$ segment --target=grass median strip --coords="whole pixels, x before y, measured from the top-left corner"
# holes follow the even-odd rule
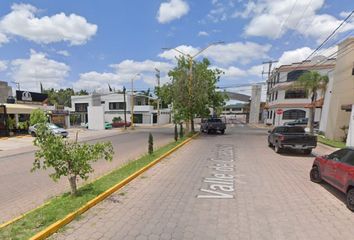
[[[323,136],[319,135],[317,139],[318,139],[318,142],[322,143],[329,146],[336,148],[345,148],[346,146],[347,145],[343,142],[329,139]]]
[[[78,195],[74,197],[67,193],[55,198],[51,199],[46,205],[26,214],[20,219],[0,229],[0,239],[28,239],[57,221],[63,219],[69,214],[79,209],[84,205],[115,185],[154,161],[180,144],[188,138],[184,138],[158,149],[151,155],[145,155],[134,161],[133,161],[90,183],[81,187],[78,191]]]

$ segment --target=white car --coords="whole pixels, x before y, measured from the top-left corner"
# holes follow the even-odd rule
[[[65,129],[61,128],[54,124],[50,123],[47,124],[49,130],[50,130],[52,134],[64,137],[65,139],[68,135],[68,133]],[[37,124],[34,125],[29,127],[28,131],[29,133],[30,134],[35,137],[36,135],[37,128]]]

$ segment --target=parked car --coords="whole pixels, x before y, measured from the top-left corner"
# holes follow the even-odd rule
[[[307,127],[308,122],[308,118],[299,118],[299,119],[292,121],[284,123],[284,126],[298,126]],[[314,128],[318,128],[319,126],[319,122],[314,122]]]
[[[354,211],[354,148],[345,148],[336,151],[329,155],[317,157],[315,159],[310,172],[310,178],[312,182],[320,183],[324,180],[325,181],[339,190],[346,194],[346,203],[348,208],[352,211]]]
[[[296,126],[277,126],[272,131],[268,131],[269,134],[268,139],[268,144],[270,147],[274,147],[275,152],[278,153],[282,152],[285,149],[289,149],[302,150],[306,154],[311,154],[313,148],[317,147],[317,137],[306,133],[305,132],[304,128]]]
[[[107,122],[106,121],[104,125],[105,129],[112,129],[112,124]]]
[[[48,123],[47,126],[49,130],[52,134],[66,138],[69,134],[65,129],[61,128],[54,124],[50,123]],[[34,125],[29,127],[28,132],[30,134],[35,137],[36,135],[38,124],[36,124]]]
[[[222,120],[221,118],[210,118],[208,119],[202,119],[201,124],[200,131],[203,132],[207,132],[208,134],[212,132],[219,132],[222,134],[224,134],[225,133],[226,125]]]
[[[126,124],[123,122],[113,122],[112,125],[112,127],[116,128],[123,127],[124,127],[125,124],[127,126],[125,127],[130,127],[131,125],[130,121],[129,123],[128,121]]]

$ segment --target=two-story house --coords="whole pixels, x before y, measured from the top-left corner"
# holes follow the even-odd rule
[[[323,57],[316,57],[311,60],[303,62],[295,63],[288,65],[283,65],[273,70],[270,77],[267,82],[267,102],[266,106],[267,112],[265,123],[275,126],[283,125],[284,123],[301,118],[307,118],[309,115],[309,109],[311,102],[311,97],[305,90],[294,86],[295,81],[303,74],[309,71],[316,71],[323,75],[327,75],[331,78],[335,63],[335,59],[327,59]],[[320,121],[323,102],[323,98],[319,97],[316,102],[315,121]]]
[[[126,104],[126,116],[127,122],[131,122],[131,114],[132,100],[134,99],[133,110],[135,124],[146,124],[150,125],[155,124],[165,124],[170,122],[170,109],[162,109],[159,111],[160,115],[158,117],[158,112],[150,102],[152,98],[138,93],[134,93],[134,98],[132,98],[131,93],[126,93],[125,100],[124,99],[124,93],[114,93],[102,94],[94,93],[89,95],[75,96],[71,96],[71,107],[70,111],[72,116],[75,116],[75,124],[89,123],[89,127],[91,123],[103,120],[110,123],[113,121],[113,118],[119,118],[124,122],[124,110]],[[94,107],[103,109],[99,112],[90,112],[89,107]]]

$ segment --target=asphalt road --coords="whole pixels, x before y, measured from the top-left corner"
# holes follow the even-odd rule
[[[238,126],[227,130],[225,135],[209,135],[203,134],[144,173],[143,177],[137,178],[125,187],[85,213],[51,238],[61,240],[78,239],[123,239],[127,240],[160,239],[174,239],[257,240],[293,240],[306,239],[310,240],[345,239],[353,239],[354,231],[352,225],[354,221],[354,214],[346,208],[344,195],[327,184],[317,184],[309,181],[309,173],[314,157],[295,153],[276,154],[273,149],[269,148],[266,141],[266,130]]]
[[[0,223],[7,221],[40,205],[51,197],[69,190],[69,185],[67,179],[63,178],[55,184],[48,176],[50,170],[45,171],[41,170],[31,173],[30,171],[34,158],[34,151],[16,154],[8,157],[0,157]],[[173,141],[173,128],[153,128],[149,129],[138,129],[133,132],[122,133],[115,136],[101,138],[89,141],[89,143],[104,141],[111,141],[113,145],[115,153],[112,163],[101,160],[93,164],[95,171],[92,175],[89,180],[102,175],[114,169],[130,160],[136,159],[137,157],[146,153],[148,148],[147,144],[149,131],[153,134],[155,147],[163,145]]]

